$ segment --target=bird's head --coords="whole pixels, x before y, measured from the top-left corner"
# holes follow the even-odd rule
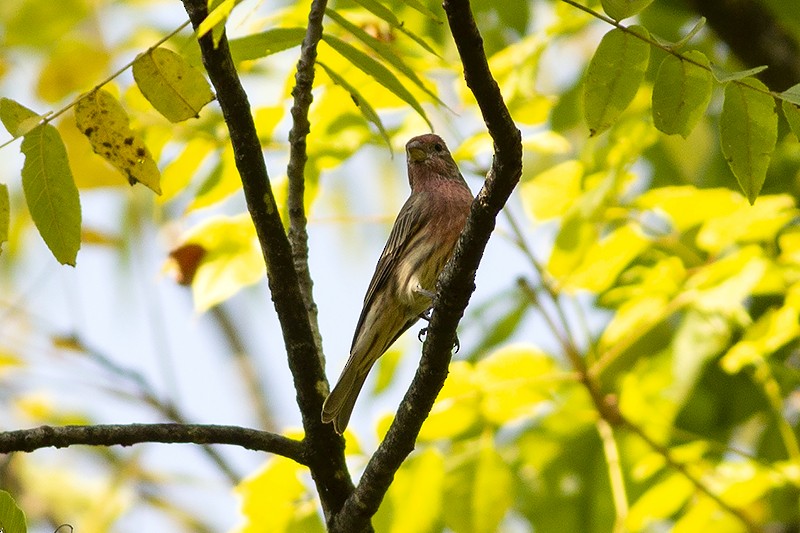
[[[406,145],[406,149],[410,184],[413,189],[424,183],[442,179],[464,181],[446,145],[442,138],[434,134],[426,134],[412,138]]]

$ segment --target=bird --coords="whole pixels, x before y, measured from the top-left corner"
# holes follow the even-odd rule
[[[408,177],[411,192],[396,218],[367,290],[352,342],[349,357],[336,384],[324,402],[321,415],[323,423],[332,423],[335,431],[341,435],[347,426],[360,391],[372,366],[402,334],[421,318],[427,319],[433,298],[436,280],[452,254],[460,234],[466,223],[473,197],[469,188],[443,139],[432,133],[413,137],[406,145]]]

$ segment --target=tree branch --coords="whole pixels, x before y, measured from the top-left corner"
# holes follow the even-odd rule
[[[468,221],[454,252],[437,284],[437,295],[419,368],[387,434],[368,464],[358,486],[341,511],[330,524],[330,530],[343,533],[362,530],[377,510],[397,470],[413,448],[420,429],[446,379],[456,328],[474,290],[475,274],[498,215],[520,178],[522,170],[522,153],[521,136],[512,119],[489,69],[481,36],[472,14],[469,0],[445,0],[443,6],[464,67],[465,81],[475,96],[494,144],[494,159],[486,182],[473,203]]]
[[[170,443],[217,444],[234,445],[251,450],[268,452],[286,457],[304,465],[308,464],[303,443],[277,434],[235,426],[160,423],[152,424],[65,426],[56,427],[42,426],[36,428],[4,432],[0,432],[0,453],[23,452],[31,452],[38,449],[51,447],[60,448],[76,445],[110,446],[115,445],[127,446],[147,442]]]
[[[217,94],[217,98],[229,131],[237,168],[242,179],[244,195],[264,255],[271,296],[278,316],[306,436],[308,465],[320,496],[323,509],[327,516],[334,510],[339,509],[353,489],[344,458],[344,440],[333,432],[332,425],[322,423],[320,413],[327,387],[322,360],[316,344],[294,266],[291,248],[274,198],[246,93],[241,84],[232,59],[227,39],[224,33],[216,47],[210,32],[199,39],[203,63]],[[207,0],[182,0],[195,30],[208,15]]]
[[[307,150],[306,139],[310,129],[308,114],[313,98],[312,90],[314,81],[317,46],[322,36],[322,24],[327,0],[314,0],[310,8],[306,33],[301,48],[301,53],[296,67],[295,84],[292,93],[294,101],[291,111],[293,125],[289,134],[290,156],[287,168],[288,189],[289,238],[292,248],[295,269],[297,273],[303,298],[309,315],[309,320],[320,355],[321,353],[321,338],[318,326],[317,307],[313,297],[313,283],[308,266],[307,221],[305,211],[305,167],[307,160]]]

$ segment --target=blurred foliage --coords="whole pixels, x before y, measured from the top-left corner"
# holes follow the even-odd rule
[[[800,526],[800,271],[798,91],[770,95],[682,1],[588,1],[588,7],[620,20],[636,14],[634,33],[621,31],[568,3],[556,1],[473,1],[494,75],[524,136],[525,160],[522,183],[501,224],[502,236],[518,248],[524,273],[489,300],[472,304],[461,330],[476,338],[452,365],[449,378],[421,432],[417,449],[401,468],[374,521],[379,532],[655,532],[796,531]],[[4,91],[24,79],[33,92],[6,94],[34,112],[6,100],[4,122],[29,143],[37,135],[60,139],[81,197],[98,188],[122,191],[131,175],[118,173],[75,127],[71,103],[84,91],[108,96],[121,111],[122,138],[141,139],[160,172],[148,186],[162,195],[154,200],[128,191],[129,217],[119,237],[83,227],[82,241],[112,247],[124,256],[138,234],[135,216],[152,218],[164,231],[180,227],[168,264],[180,283],[191,284],[197,311],[209,310],[264,276],[253,228],[245,214],[231,214],[240,185],[223,120],[204,83],[181,89],[157,63],[159,57],[181,76],[200,77],[198,51],[188,31],[178,31],[155,56],[147,48],[174,29],[156,15],[166,4],[147,0],[109,3],[80,0],[11,0],[0,4],[0,72]],[[438,0],[343,0],[332,3],[320,47],[306,169],[307,205],[311,219],[330,176],[373,146],[381,159],[400,152],[406,139],[433,126],[447,138],[463,172],[482,175],[488,167],[492,144],[468,90]],[[96,479],[84,479],[66,464],[48,465],[17,455],[4,463],[0,484],[11,492],[32,523],[54,525],[67,514],[81,532],[113,531],[114,521],[137,503],[153,507],[187,530],[203,530],[191,514],[152,487],[163,481],[131,459],[97,449],[90,454],[103,465]],[[310,2],[274,4],[222,2],[214,31],[227,19],[238,68],[251,91],[253,110],[281,208],[285,210],[285,159],[293,70]],[[315,494],[304,468],[277,456],[235,488],[242,503],[241,533],[323,531]],[[0,191],[1,268],[13,270],[42,216],[22,205],[15,169],[4,169]],[[19,420],[63,424],[77,416],[28,398],[16,398]],[[762,0],[800,41],[800,16],[792,0]],[[0,378],[8,382],[25,358],[0,342]],[[375,395],[392,386],[399,350],[382,360]],[[113,68],[140,58],[135,80],[125,68],[102,93],[93,92]],[[371,450],[348,434],[351,464],[363,466]],[[46,213],[54,223],[76,213],[73,206],[60,204]],[[66,111],[56,127],[36,125],[47,110]],[[120,11],[132,15],[131,27],[116,35]],[[531,316],[541,318],[546,331],[531,331]],[[392,172],[376,172],[386,184],[399,178]],[[348,178],[354,189],[362,186],[362,172]],[[76,243],[59,259],[73,263]],[[49,175],[52,163],[39,161],[38,169]],[[142,163],[134,157],[115,166]]]

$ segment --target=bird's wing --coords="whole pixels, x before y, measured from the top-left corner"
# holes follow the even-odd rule
[[[392,272],[398,263],[409,243],[413,241],[415,236],[425,225],[425,215],[424,202],[418,197],[420,193],[412,193],[401,209],[393,226],[366,293],[362,310],[354,335],[351,347],[351,352],[360,333],[366,317],[378,293],[384,288],[391,278]]]

